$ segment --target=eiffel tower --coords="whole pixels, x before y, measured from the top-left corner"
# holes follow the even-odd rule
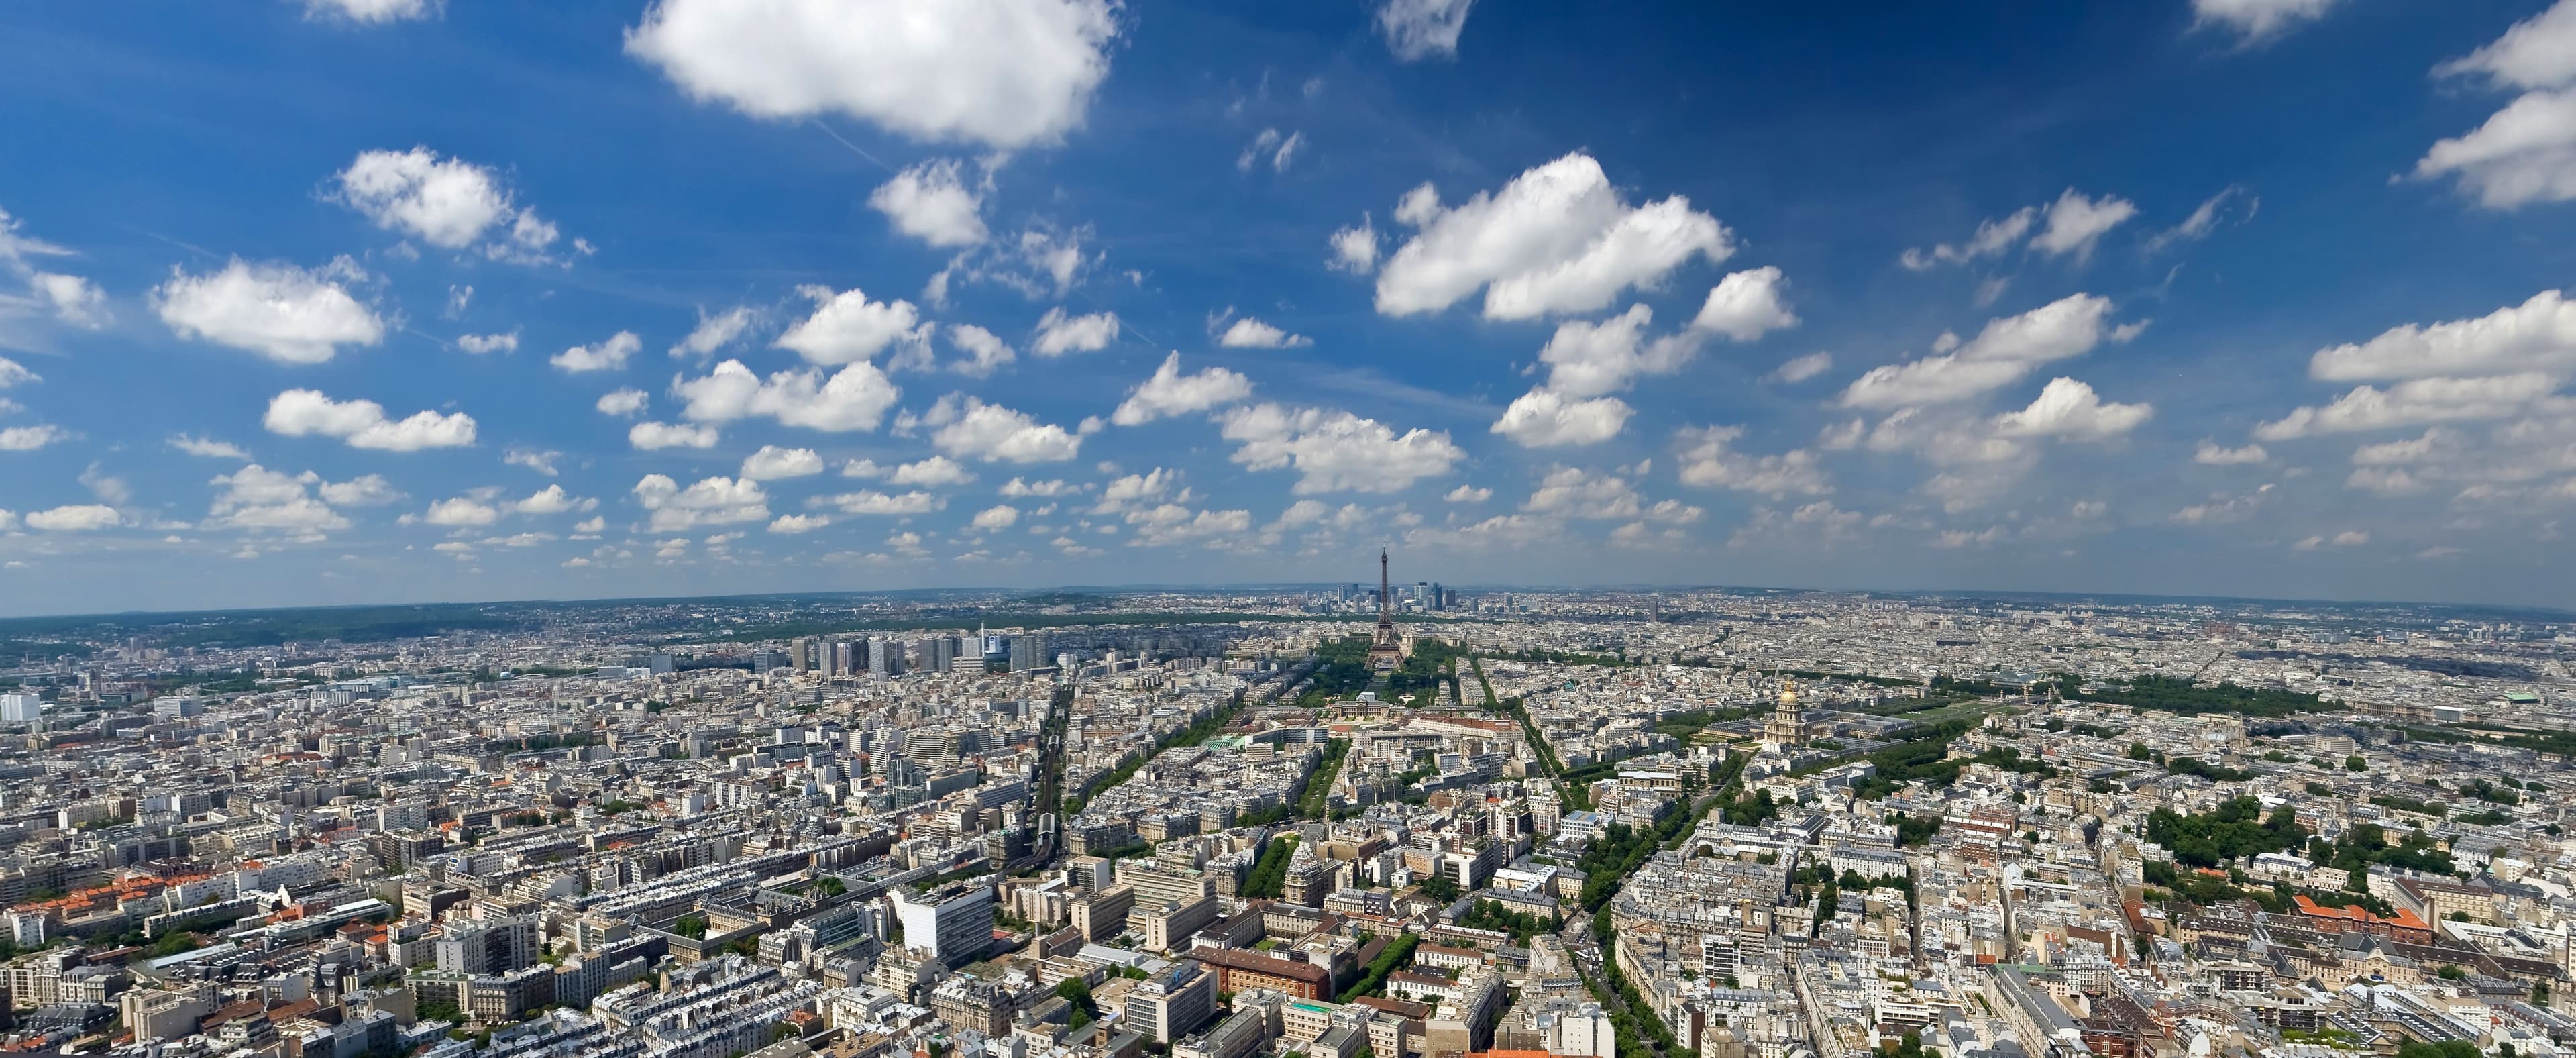
[[[1396,632],[1391,617],[1387,551],[1381,550],[1381,583],[1378,622],[1368,656],[1368,662],[1372,672],[1391,673],[1400,667],[1403,657],[1402,643]]]

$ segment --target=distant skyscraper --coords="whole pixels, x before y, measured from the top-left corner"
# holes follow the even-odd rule
[[[798,637],[792,641],[790,650],[791,666],[794,673],[801,674],[809,670],[812,655],[813,641],[810,637]]]
[[[1024,672],[1046,666],[1050,661],[1047,637],[1042,633],[1031,633],[1012,638],[1007,654],[1010,672]]]
[[[900,642],[889,637],[874,637],[867,641],[869,670],[880,675],[889,676],[898,675],[902,672],[904,664],[903,651]]]

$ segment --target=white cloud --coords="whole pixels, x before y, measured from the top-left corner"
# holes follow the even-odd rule
[[[1114,314],[1105,311],[1079,316],[1070,316],[1059,306],[1048,311],[1041,320],[1033,351],[1041,357],[1054,357],[1073,352],[1088,352],[1103,349],[1118,338],[1121,330],[1120,322]]]
[[[818,368],[775,372],[764,382],[739,361],[729,359],[718,363],[708,375],[695,380],[675,380],[670,392],[684,401],[682,416],[697,422],[726,422],[753,416],[769,416],[782,424],[830,432],[874,430],[901,394],[881,369],[869,362],[850,363],[826,379]]]
[[[640,505],[650,512],[649,527],[650,532],[676,532],[701,527],[768,519],[767,497],[757,482],[719,476],[706,478],[682,490],[672,478],[659,474],[648,474],[631,490]]]
[[[570,496],[560,484],[552,484],[508,506],[513,513],[532,515],[547,515],[591,510],[597,506],[597,500]]]
[[[210,508],[209,517],[199,524],[208,528],[228,528],[259,532],[279,532],[309,539],[348,527],[350,522],[323,499],[317,499],[310,490],[320,485],[327,496],[335,489],[311,471],[292,476],[249,463],[232,474],[216,476],[210,483],[221,488]],[[365,478],[347,485],[358,486]]]
[[[840,113],[922,141],[975,143],[1010,150],[1052,143],[1081,124],[1091,95],[1109,72],[1109,48],[1122,29],[1111,0],[1003,0],[926,8],[904,0],[657,0],[624,39],[627,53],[654,65],[693,99],[726,103],[752,117],[779,120]]]
[[[1976,396],[2019,380],[2041,364],[2087,353],[2105,339],[2104,325],[2114,306],[2107,298],[2078,293],[2017,316],[1992,319],[1977,336],[1954,351],[1903,363],[1874,368],[1849,385],[1839,401],[1846,407],[1885,408],[1920,406]]]
[[[1688,486],[1725,488],[1777,497],[1793,494],[1822,495],[1832,492],[1831,482],[1814,453],[1800,448],[1776,455],[1756,455],[1735,451],[1732,446],[1744,433],[1740,425],[1681,430],[1677,437],[1689,446],[1680,455],[1679,479]]]
[[[115,527],[122,524],[123,519],[113,507],[96,504],[61,506],[41,511],[31,511],[24,515],[22,521],[27,527],[50,532],[83,532]]]
[[[1282,137],[1277,128],[1263,128],[1239,155],[1236,164],[1239,171],[1248,172],[1266,155],[1278,148]]]
[[[1292,131],[1280,144],[1270,159],[1274,172],[1284,172],[1292,163],[1294,159],[1305,143],[1302,131]]]
[[[967,186],[960,176],[961,163],[953,159],[933,159],[906,168],[871,194],[867,204],[887,216],[897,231],[936,247],[969,246],[984,243],[990,235],[981,215],[982,191]]]
[[[772,445],[765,445],[743,461],[738,476],[745,480],[773,480],[821,474],[825,468],[824,462],[819,454],[810,449],[798,448],[783,448]]]
[[[465,334],[456,339],[457,346],[465,352],[478,355],[495,352],[510,353],[515,352],[519,344],[519,333],[515,331],[485,335]]]
[[[2576,198],[2576,89],[2528,92],[2494,114],[2479,128],[2461,136],[2438,141],[2417,164],[2414,173],[2420,179],[2455,176],[2459,186],[2488,208],[2509,209],[2532,203],[2564,202]]]
[[[1110,482],[1102,489],[1102,498],[1090,511],[1094,514],[1113,514],[1128,510],[1148,501],[1161,501],[1179,487],[1180,472],[1157,467],[1144,474],[1128,474]],[[1186,503],[1190,498],[1189,490],[1181,488],[1175,500]]]
[[[247,462],[251,457],[246,450],[237,445],[222,441],[198,437],[184,433],[172,436],[167,442],[170,447],[185,454],[198,457],[228,459]]]
[[[944,509],[946,498],[920,490],[897,494],[869,490],[818,498],[814,504],[835,506],[844,513],[857,516],[911,516],[929,513]]]
[[[1301,475],[1291,492],[1300,495],[1344,491],[1383,493],[1398,491],[1422,479],[1444,475],[1466,454],[1444,433],[1417,428],[1400,435],[1384,424],[1345,411],[1314,408],[1288,409],[1276,404],[1239,407],[1223,415],[1223,437],[1240,445],[1230,459],[1255,470],[1294,469]]]
[[[1077,456],[1081,438],[1057,425],[1039,423],[1029,415],[972,397],[953,394],[942,398],[924,418],[924,423],[937,427],[931,439],[947,455],[989,462],[1035,463],[1068,460]]]
[[[1705,512],[1700,508],[1669,500],[1648,505],[1625,477],[1607,474],[1591,474],[1578,468],[1558,466],[1547,472],[1522,509],[1533,514],[1596,520],[1642,519],[1669,524],[1687,524],[1698,521]]]
[[[2267,462],[2270,456],[2259,444],[2251,444],[2238,448],[2226,448],[2207,440],[2202,440],[2195,451],[2194,462],[2205,465],[2246,465]]]
[[[2266,502],[2275,489],[2275,484],[2267,483],[2249,492],[2240,494],[2214,493],[2208,502],[2187,506],[2176,511],[2170,518],[2177,523],[2193,525],[2225,524],[2243,520]]]
[[[2356,388],[2323,407],[2298,407],[2280,420],[2259,425],[2253,433],[2259,441],[2279,441],[2327,433],[2362,431],[2445,422],[2502,418],[2544,408],[2561,415],[2576,412],[2575,402],[2551,396],[2552,377],[2529,373],[2485,378],[2417,378],[2395,384],[2384,391],[2368,384]]]
[[[2197,26],[2222,25],[2238,33],[2243,43],[2252,44],[2268,40],[2299,25],[2321,19],[2342,0],[2191,0]]]
[[[1694,256],[1721,262],[1735,251],[1729,233],[1715,218],[1692,210],[1686,197],[1676,195],[1638,207],[1628,206],[1593,157],[1577,152],[1526,171],[1495,193],[1480,192],[1454,209],[1444,208],[1428,183],[1405,195],[1395,217],[1418,232],[1395,251],[1379,274],[1375,304],[1382,315],[1408,315],[1441,310],[1485,288],[1484,315],[1490,319],[1521,319],[1604,308],[1630,287],[1651,287]]]
[[[426,449],[470,446],[475,442],[476,422],[463,411],[445,414],[424,410],[400,420],[389,419],[380,404],[369,400],[335,401],[316,390],[287,390],[271,400],[263,421],[269,432],[292,437],[316,435],[338,438],[353,448],[406,452]]]
[[[616,390],[601,396],[595,403],[595,409],[604,414],[620,417],[632,416],[643,411],[649,403],[649,395],[641,390],[628,388]]]
[[[543,260],[543,253],[557,237],[554,226],[538,218],[532,210],[514,207],[511,194],[492,170],[420,146],[406,151],[374,150],[359,153],[348,168],[338,173],[335,199],[365,215],[379,227],[447,250],[465,249],[504,224],[509,229],[501,241],[485,249],[488,257],[532,263]]]
[[[1962,244],[1937,244],[1929,251],[1909,247],[1900,257],[1901,265],[1909,270],[1924,271],[1939,264],[1964,264],[1981,258],[1998,256],[2014,248],[2029,234],[2040,213],[2036,207],[2025,207],[2002,217],[1982,221],[1971,239]]]
[[[2527,89],[2553,87],[2576,81],[2576,0],[2560,0],[2548,10],[2514,25],[2501,37],[2468,56],[2442,63],[2434,72],[2445,77],[2483,74],[2495,85]]]
[[[1379,238],[1370,217],[1364,213],[1362,224],[1337,229],[1328,240],[1332,255],[1327,259],[1327,267],[1357,275],[1369,274],[1375,268],[1379,251]]]
[[[859,288],[836,292],[827,287],[812,285],[800,287],[798,292],[816,303],[816,311],[781,334],[773,345],[796,352],[810,363],[829,366],[866,361],[892,344],[920,345],[928,342],[934,325],[922,323],[915,305],[900,299],[883,302],[870,301]]]
[[[951,344],[970,355],[968,359],[952,364],[952,370],[977,378],[988,377],[1001,366],[1015,361],[1015,351],[997,336],[982,327],[971,325],[948,325],[945,330]]]
[[[559,472],[555,464],[562,456],[561,451],[514,448],[505,451],[504,460],[506,465],[519,466],[549,477],[556,476]]]
[[[443,0],[302,0],[306,19],[316,21],[343,21],[358,25],[378,25],[401,21],[425,19],[435,16],[439,11]]]
[[[1667,374],[1679,370],[1696,352],[1699,338],[1688,332],[1646,341],[1643,333],[1653,313],[1641,303],[1618,315],[1596,323],[1576,320],[1560,324],[1538,357],[1550,370],[1545,388],[1569,398],[1596,397],[1627,389],[1635,376],[1642,374]]]
[[[974,528],[990,531],[1009,528],[1019,521],[1020,513],[1017,508],[1006,504],[991,507],[979,512],[972,518],[971,523]]]
[[[622,370],[630,356],[641,348],[640,338],[631,331],[620,331],[603,341],[589,346],[572,346],[551,358],[550,362],[554,367],[567,373],[581,373]]]
[[[192,276],[174,268],[172,277],[150,295],[160,319],[180,337],[203,340],[255,352],[286,364],[309,364],[330,361],[340,345],[374,346],[383,340],[384,324],[374,311],[351,295],[341,282],[365,277],[346,257],[313,271],[282,264],[253,265],[236,258],[218,272]]]
[[[644,451],[655,451],[675,448],[704,449],[711,448],[720,441],[720,432],[714,426],[673,424],[645,420],[630,427],[628,436],[631,448]]]
[[[1235,348],[1278,348],[1307,346],[1312,344],[1310,339],[1289,333],[1277,327],[1248,316],[1236,320],[1218,339],[1221,346]]]
[[[1787,284],[1782,270],[1773,265],[1735,273],[1726,276],[1708,295],[1692,325],[1695,329],[1717,333],[1739,342],[1753,341],[1769,331],[1794,327],[1801,321],[1787,306],[1783,293]]]
[[[1123,518],[1136,530],[1130,546],[1162,546],[1207,541],[1248,531],[1252,524],[1251,512],[1241,509],[1217,510],[1193,510],[1176,502],[1129,511]]]
[[[974,475],[960,464],[944,456],[935,455],[897,466],[885,476],[891,484],[903,486],[945,487],[974,481]]]
[[[998,490],[1001,496],[1013,498],[1048,498],[1068,495],[1077,490],[1072,485],[1061,480],[1045,480],[1030,482],[1015,476]]]
[[[1600,443],[1618,435],[1634,410],[1617,397],[1570,398],[1548,387],[1538,387],[1514,400],[1488,430],[1507,437],[1526,448],[1580,446]]]
[[[1997,416],[1992,423],[1997,433],[2007,437],[2061,437],[2081,440],[2100,441],[2125,434],[2152,416],[2152,406],[2144,404],[2103,403],[2090,385],[2071,378],[2059,377],[2051,381],[2028,407]]]
[[[2052,256],[2073,255],[2078,261],[2087,258],[2100,237],[2135,216],[2137,211],[2134,203],[2111,194],[2090,199],[2069,187],[2046,211],[2046,227],[2031,240],[2030,247]]]
[[[768,532],[775,534],[790,535],[806,533],[826,527],[832,522],[829,516],[814,514],[793,514],[778,516],[768,527]]]
[[[1374,21],[1391,50],[1400,60],[1409,62],[1435,57],[1455,58],[1460,37],[1474,0],[1381,0]]]
[[[21,385],[40,382],[43,378],[16,361],[0,356],[0,390],[5,390]]]
[[[670,348],[668,352],[672,358],[701,357],[709,356],[738,341],[762,318],[760,312],[748,306],[736,306],[722,312],[710,315],[702,306],[698,311],[698,323],[684,339]]]
[[[0,428],[0,451],[17,452],[32,451],[69,439],[72,435],[59,427],[48,424],[31,426]]]
[[[1215,365],[1185,376],[1180,372],[1180,353],[1170,353],[1151,377],[1130,391],[1126,399],[1115,410],[1110,420],[1120,426],[1138,426],[1164,417],[1195,413],[1248,399],[1253,389],[1244,375]]]
[[[106,295],[98,286],[83,277],[38,271],[29,275],[30,290],[52,308],[58,320],[71,325],[94,330],[102,327],[110,320],[105,308]]]
[[[467,497],[457,497],[433,503],[423,515],[422,522],[437,526],[481,526],[491,524],[498,520],[500,513],[496,508]]]
[[[380,506],[390,504],[405,498],[404,494],[394,488],[382,475],[368,474],[343,482],[320,482],[317,487],[321,500],[336,506]]]
[[[1772,380],[1786,384],[1794,384],[1817,376],[1831,369],[1833,360],[1829,351],[1820,351],[1793,358],[1783,363],[1769,375]]]
[[[2242,220],[2250,220],[2260,203],[2248,190],[2240,185],[2231,185],[2204,201],[2178,225],[2148,239],[2144,246],[2145,253],[2153,254],[2180,243],[2197,241],[2207,237],[2223,218],[2228,207],[2238,199],[2244,202]]]
[[[1445,495],[1444,500],[1451,503],[1481,503],[1491,499],[1492,489],[1462,484]]]
[[[2544,290],[2517,306],[2507,306],[2482,317],[2447,321],[2427,326],[2409,324],[2391,329],[2365,343],[2339,345],[2318,350],[2310,360],[2310,374],[2319,379],[2342,381],[2543,372],[2558,376],[2576,374],[2576,302],[2567,301],[2558,290]]]

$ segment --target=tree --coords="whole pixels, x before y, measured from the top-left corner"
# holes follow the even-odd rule
[[[1097,1017],[1097,1007],[1087,980],[1081,977],[1069,977],[1059,983],[1055,990],[1055,995],[1066,1000],[1072,1011],[1069,1027],[1078,1030],[1090,1024]]]
[[[2368,768],[2366,759],[2358,754],[2347,757],[2344,763],[2344,769],[2349,772],[2365,772]]]

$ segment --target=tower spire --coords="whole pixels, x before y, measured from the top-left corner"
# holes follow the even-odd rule
[[[1388,569],[1388,552],[1381,548],[1381,581],[1378,622],[1369,653],[1369,663],[1372,671],[1390,672],[1401,666],[1404,652],[1402,640],[1396,635],[1391,618],[1391,587]]]

